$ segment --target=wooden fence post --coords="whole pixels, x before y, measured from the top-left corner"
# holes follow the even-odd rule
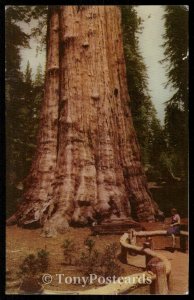
[[[180,235],[180,247],[181,251],[185,253],[187,249],[185,248],[187,248],[186,245],[186,241],[187,237],[183,235]]]
[[[121,262],[126,264],[127,262],[127,257],[128,249],[121,245],[121,252],[119,256],[120,256],[120,258]]]
[[[147,238],[145,242],[143,243],[143,247],[144,249],[148,248],[152,250],[153,250],[153,243],[151,238],[149,238],[151,237]],[[148,265],[149,262],[152,258],[153,257],[147,254],[145,256],[145,260],[146,270]]]
[[[163,295],[167,295],[168,293],[168,286],[166,272],[166,267],[164,263],[164,262],[157,258],[153,258],[149,261],[148,265],[148,269],[154,273],[156,275],[156,279],[151,283],[150,288],[150,293],[152,294]]]
[[[169,293],[170,292],[173,290],[173,282],[172,273],[170,272],[167,277],[167,281]]]
[[[129,243],[132,245],[136,245],[136,237],[135,233],[136,231],[132,229],[130,229],[129,232]],[[132,256],[136,256],[137,254],[135,251],[131,250],[129,250],[128,253]]]

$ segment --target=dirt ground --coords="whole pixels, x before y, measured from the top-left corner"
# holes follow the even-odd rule
[[[62,291],[68,290],[72,292],[81,289],[86,289],[91,288],[91,286],[81,287],[78,285],[71,285],[63,283],[60,285],[56,279],[55,274],[65,274],[65,276],[83,276],[83,272],[75,266],[68,266],[64,264],[64,259],[63,250],[61,246],[65,239],[73,239],[77,244],[79,249],[75,256],[78,258],[84,249],[84,240],[88,237],[92,238],[95,242],[95,248],[102,252],[106,245],[115,242],[120,249],[119,239],[121,235],[111,235],[91,236],[91,232],[90,228],[71,228],[63,235],[59,234],[56,238],[45,238],[40,236],[41,230],[39,229],[23,229],[16,226],[9,226],[6,231],[6,269],[10,272],[12,280],[17,280],[18,276],[19,266],[25,257],[32,253],[37,253],[38,250],[45,249],[49,252],[49,268],[47,273],[52,275],[54,279],[51,284],[46,284],[46,289]],[[154,248],[163,253],[170,260],[172,265],[173,287],[172,294],[185,294],[188,290],[188,253],[183,253],[179,251],[179,243],[177,243],[177,251],[171,253],[165,250],[165,247],[171,246],[171,239],[163,237],[154,237]],[[145,268],[145,259],[142,255],[135,258],[128,259],[128,264],[122,264],[118,259],[118,263],[124,270],[123,276],[125,276],[140,272]],[[156,222],[158,223],[142,223],[148,231],[149,230],[166,229],[167,224]],[[131,292],[130,294],[149,294],[149,286],[143,286]],[[17,293],[17,288],[7,288],[7,294]],[[137,241],[140,246],[144,240],[143,239]]]

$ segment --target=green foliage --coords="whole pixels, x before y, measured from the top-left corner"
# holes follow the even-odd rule
[[[79,264],[84,273],[85,276],[89,276],[89,274],[99,274],[101,270],[101,253],[95,249],[93,249],[93,250],[89,255],[89,252],[82,252],[79,260]],[[101,274],[102,276],[102,273]]]
[[[21,17],[19,14],[18,8],[8,7],[6,11],[6,88],[6,120],[6,169],[7,201],[8,215],[14,212],[16,204],[20,200],[23,188],[21,183],[28,173],[35,150],[36,146],[36,136],[39,120],[40,106],[43,96],[43,85],[34,86],[30,64],[28,63],[24,74],[21,73],[20,68],[20,49],[27,46],[29,38],[22,30],[17,23]],[[13,39],[13,37],[17,32],[21,33],[17,35],[17,39]],[[16,27],[18,31],[14,31]],[[20,185],[20,189],[16,188]]]
[[[14,90],[17,86],[15,86],[18,81],[21,77],[20,68],[21,57],[20,56],[20,48],[23,47],[29,47],[29,35],[26,34],[17,23],[18,22],[22,20],[22,17],[26,14],[17,6],[8,6],[5,12],[5,49],[6,57],[5,62],[6,76],[6,80],[13,86]]]
[[[64,249],[64,253],[69,253],[75,250],[75,242],[74,244],[73,240],[69,239],[65,239],[63,244],[62,247]]]
[[[38,251],[37,255],[37,259],[39,266],[39,268],[40,272],[44,272],[48,270],[49,262],[49,252],[44,249],[42,249]]]
[[[42,66],[39,64],[37,68],[37,72],[35,77],[34,84],[35,87],[42,87],[44,83],[44,77],[42,69]]]
[[[21,109],[21,104],[19,104],[23,96],[23,85],[21,85],[22,79],[22,74],[20,70],[20,64],[21,60],[20,53],[20,49],[23,47],[28,47],[29,36],[23,32],[21,28],[18,24],[19,21],[21,21],[24,14],[17,6],[7,6],[5,13],[5,49],[6,53],[5,62],[5,74],[6,84],[5,88],[6,102],[5,101],[6,107],[6,158],[7,156],[6,163],[7,176],[6,179],[7,190],[8,206],[8,212],[9,214],[11,203],[13,211],[16,203],[15,199],[19,198],[20,192],[14,187],[18,182],[22,176],[20,166],[19,160],[21,147],[23,146],[23,143],[17,134],[18,130],[16,130],[18,124],[21,124],[18,121],[19,110]]]
[[[134,124],[141,149],[142,159],[144,166],[148,166],[153,163],[153,159],[157,160],[158,154],[159,153],[155,153],[156,144],[159,136],[160,136],[160,143],[164,144],[162,132],[163,130],[156,115],[156,111],[153,105],[149,94],[146,67],[139,49],[138,33],[141,33],[143,21],[137,16],[137,12],[133,6],[128,5],[126,6],[121,6],[122,12],[122,21],[123,35],[124,49],[126,64],[128,87],[129,93],[131,100],[129,104],[131,108],[133,119]]]
[[[84,272],[84,275],[88,276],[90,274],[94,273],[105,277],[110,276],[110,277],[114,276],[118,277],[123,273],[123,269],[120,266],[117,261],[117,254],[118,248],[115,242],[111,244],[108,244],[102,252],[99,251],[92,246],[92,249],[87,252],[82,252],[80,257],[79,264]],[[89,244],[95,245],[94,244],[94,243],[89,242]]]
[[[89,253],[91,255],[92,250],[95,245],[95,241],[91,239],[87,238],[84,242],[84,245],[88,247]]]
[[[165,130],[167,139],[169,158],[171,158],[171,169],[174,169],[177,175],[187,179],[188,149],[188,12],[184,6],[178,5],[172,5],[170,6],[166,6],[164,18],[165,24],[165,33],[164,37],[165,41],[163,45],[165,58],[162,62],[166,68],[168,79],[167,85],[169,85],[173,88],[174,94],[166,103],[165,114]]]
[[[32,86],[32,67],[31,69],[30,64],[28,60],[24,74],[24,81],[27,85]]]
[[[34,19],[36,23],[35,27],[34,25],[31,31],[31,36],[37,39],[39,43],[39,45],[36,50],[38,51],[42,51],[46,46],[47,23],[48,7],[49,6],[42,5],[39,5],[35,6],[31,6],[31,19]]]
[[[77,249],[76,250],[76,246],[73,240],[69,239],[65,239],[63,244],[62,246],[65,259],[66,263],[70,265],[71,265],[74,259],[75,262],[75,253]]]
[[[34,275],[37,274],[38,270],[37,259],[35,255],[33,254],[28,255],[26,258],[25,258],[20,266],[20,270],[22,274],[30,274]]]
[[[28,276],[32,276],[37,275],[41,273],[45,272],[48,270],[49,262],[49,252],[43,249],[39,250],[36,255],[34,254],[29,254],[23,261],[20,266],[20,274],[23,276],[27,275]]]
[[[188,12],[184,6],[178,5],[171,5],[167,7],[166,5],[164,18],[165,22],[165,32],[164,37],[165,41],[163,45],[165,58],[163,61],[165,64],[168,77],[167,85],[170,85],[174,88],[175,92],[169,102],[178,103],[179,107],[183,106],[185,111],[188,107]]]
[[[141,32],[143,22],[138,16],[133,6],[122,6],[122,15],[124,47],[126,61],[127,73],[128,87],[131,98],[131,107],[134,124],[141,149],[142,159],[149,179],[153,180],[157,180],[162,177],[167,178],[179,176],[186,179],[187,168],[188,146],[188,56],[188,13],[184,6],[177,6],[166,6],[164,18],[166,31],[164,36],[165,42],[163,43],[165,59],[161,62],[165,64],[168,77],[168,83],[174,90],[174,94],[166,104],[165,115],[165,126],[163,130],[157,118],[155,109],[150,99],[147,81],[146,67],[139,50],[138,38],[137,33]]]
[[[119,276],[121,275],[123,271],[121,267],[119,266],[117,262],[116,263],[117,257],[118,247],[116,243],[111,243],[106,246],[102,256],[103,276],[104,275],[105,277],[110,276]]]

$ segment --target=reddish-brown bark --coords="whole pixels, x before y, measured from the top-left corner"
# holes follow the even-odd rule
[[[17,222],[22,225],[29,223],[37,222],[44,226],[44,233],[53,235],[57,230],[62,232],[70,224],[86,224],[100,216],[101,219],[112,219],[116,218],[125,219],[135,215],[138,220],[149,220],[154,218],[154,214],[157,208],[149,193],[144,172],[141,165],[139,148],[132,120],[129,97],[127,87],[125,63],[123,51],[120,10],[118,6],[81,6],[78,10],[77,6],[61,6],[56,9],[50,8],[49,34],[44,102],[43,104],[37,154],[28,177],[24,200],[16,214]]]

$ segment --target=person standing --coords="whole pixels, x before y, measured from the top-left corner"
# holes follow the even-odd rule
[[[176,243],[175,240],[175,235],[179,235],[180,233],[180,223],[181,221],[180,216],[177,212],[177,210],[178,209],[175,208],[171,209],[171,213],[172,217],[171,220],[171,224],[170,226],[167,230],[167,235],[171,235],[172,237],[172,250],[170,251],[174,252],[175,250]]]

